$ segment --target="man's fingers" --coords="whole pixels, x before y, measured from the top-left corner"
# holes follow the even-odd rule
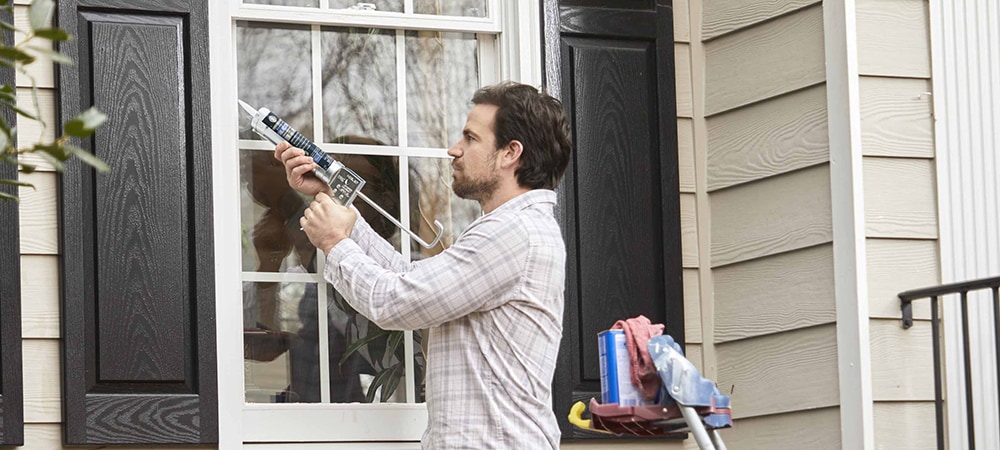
[[[291,145],[284,141],[275,146],[274,153],[274,158],[280,160],[282,159],[281,156]]]

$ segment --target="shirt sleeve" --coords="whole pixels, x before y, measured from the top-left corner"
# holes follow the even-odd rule
[[[455,244],[442,253],[412,265],[405,272],[394,272],[385,268],[366,253],[353,238],[343,240],[332,249],[327,259],[325,277],[357,311],[384,329],[419,329],[433,327],[476,311],[489,310],[505,303],[516,285],[521,282],[527,260],[528,240],[526,227],[518,220],[502,220],[484,217],[465,232]]]
[[[398,251],[384,238],[376,232],[366,221],[355,206],[351,206],[357,217],[355,225],[349,238],[355,241],[366,254],[382,267],[393,272],[400,272],[408,270],[409,265]]]

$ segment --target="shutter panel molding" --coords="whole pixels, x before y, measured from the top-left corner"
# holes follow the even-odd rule
[[[96,154],[111,167],[111,173],[99,174],[75,160],[68,164],[61,180],[62,333],[64,442],[68,445],[145,444],[210,444],[218,442],[217,368],[216,363],[209,106],[207,0],[59,0],[58,24],[76,37],[59,48],[77,64],[59,67],[60,124],[93,104],[109,118],[81,147]]]
[[[645,315],[654,323],[664,323],[666,332],[685,345],[682,281],[679,179],[672,5],[669,0],[543,0],[546,90],[561,99],[570,117],[574,133],[574,152],[559,190],[560,220],[567,247],[567,287],[562,341],[553,389],[553,403],[564,439],[602,437],[596,433],[574,428],[565,417],[574,401],[601,397],[597,333],[612,326],[616,320]]]
[[[21,318],[19,220],[19,206],[17,202],[0,200],[0,264],[0,446],[10,446],[23,445],[23,406]],[[0,84],[15,86],[15,73],[13,68],[0,66]],[[18,179],[18,168],[13,164],[0,164],[0,179]],[[12,127],[16,125],[16,115],[12,110],[4,108],[2,112],[4,121]],[[13,32],[9,30],[3,30],[2,37],[6,45],[13,45],[14,41]],[[0,185],[0,191],[12,195],[19,195],[17,186]],[[14,24],[12,12],[0,10],[0,19],[9,24]]]

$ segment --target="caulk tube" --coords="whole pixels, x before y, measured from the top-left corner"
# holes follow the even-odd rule
[[[292,146],[302,149],[319,167],[314,170],[314,174],[333,189],[333,200],[344,206],[350,205],[363,187],[365,180],[348,168],[327,154],[311,141],[290,126],[267,108],[261,107],[251,120],[251,128],[259,135],[276,145],[286,140]]]

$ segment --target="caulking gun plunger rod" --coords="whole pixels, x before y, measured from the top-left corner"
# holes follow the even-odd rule
[[[333,191],[332,199],[340,205],[349,206],[356,197],[360,198],[425,248],[432,248],[438,244],[443,234],[443,225],[435,219],[435,238],[429,243],[420,238],[372,200],[361,192],[366,180],[327,154],[311,141],[303,136],[266,108],[256,109],[239,99],[240,107],[251,117],[251,127],[254,132],[276,145],[285,141],[295,147],[300,148],[319,166],[312,171],[318,178],[329,185]]]

